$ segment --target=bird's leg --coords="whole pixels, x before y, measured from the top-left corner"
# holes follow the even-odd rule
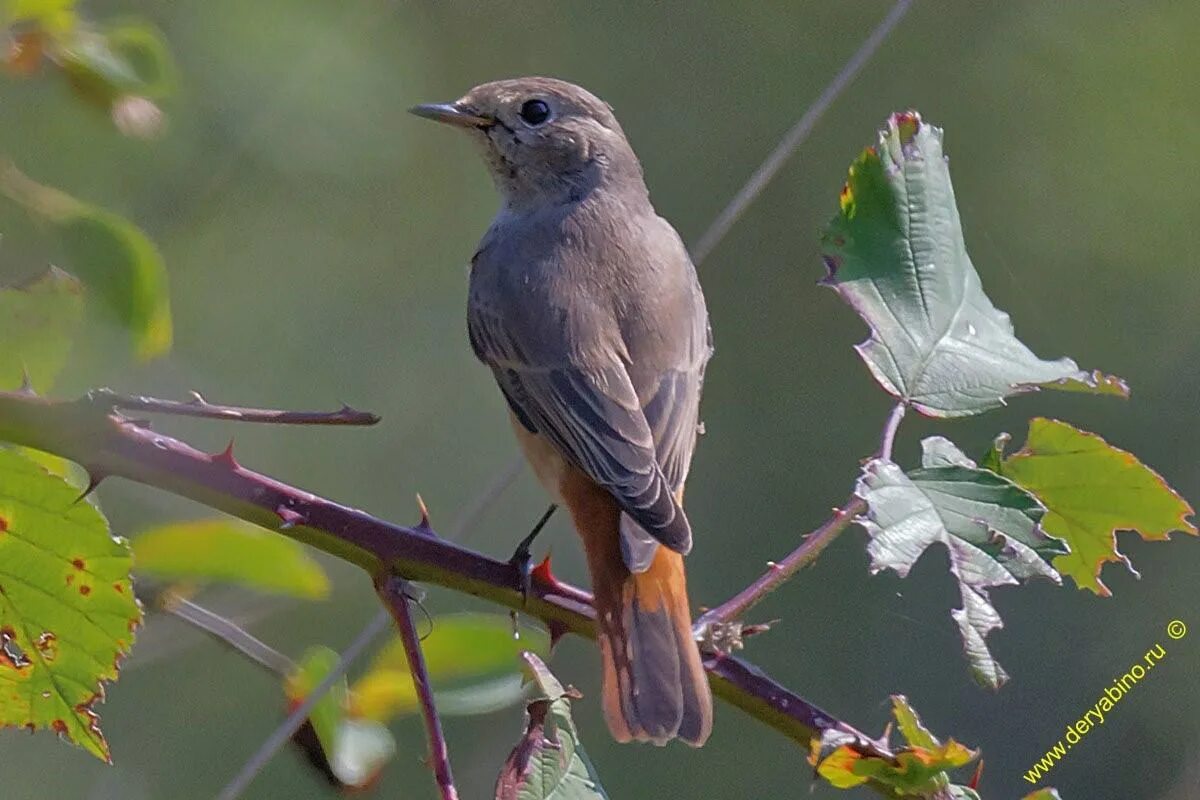
[[[508,561],[517,567],[519,573],[520,589],[522,594],[523,602],[527,602],[531,588],[533,567],[531,552],[531,545],[558,508],[557,504],[551,504],[526,537],[522,539]]]

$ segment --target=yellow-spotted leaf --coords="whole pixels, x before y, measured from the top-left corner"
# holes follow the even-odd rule
[[[1167,540],[1175,530],[1196,536],[1197,528],[1189,519],[1194,510],[1162,477],[1131,454],[1112,446],[1100,437],[1057,420],[1034,418],[1030,423],[1027,441],[1021,450],[1007,457],[1002,453],[1008,436],[1000,437],[983,464],[1035,495],[1048,510],[1041,523],[1045,532],[1067,542],[1071,552],[1054,557],[1054,569],[1073,578],[1078,586],[1106,597],[1111,593],[1099,577],[1105,563],[1120,562],[1133,569],[1128,559],[1116,547],[1116,531],[1136,531],[1145,541]]]
[[[27,377],[33,388],[41,393],[47,391],[65,363],[81,318],[82,292],[78,281],[61,270],[53,268],[27,285],[0,289],[0,389],[17,389]]]
[[[126,542],[112,536],[105,518],[87,499],[81,500],[77,489],[13,449],[0,449],[0,725],[52,731],[107,761],[110,754],[94,706],[103,696],[102,683],[117,679],[119,662],[128,652],[142,614],[134,598],[129,573],[132,559]]]
[[[951,796],[968,797],[963,792],[972,790],[951,786],[948,772],[972,762],[979,754],[950,738],[944,744],[923,726],[919,718],[903,696],[892,696],[894,716],[906,745],[892,748],[894,761],[862,753],[851,745],[852,736],[835,730],[827,731],[823,738],[812,740],[809,759],[820,775],[836,788],[853,788],[870,781],[889,787],[897,796],[910,797],[934,796],[934,792],[951,792]]]
[[[549,649],[549,637],[542,629],[521,626],[519,638],[514,637],[511,619],[505,615],[466,613],[434,617],[429,635],[422,642],[428,670],[440,713],[451,716],[487,713],[515,704],[522,696],[518,655],[527,650],[545,654]],[[380,652],[369,669],[354,686],[351,698],[352,709],[356,715],[382,721],[417,710],[418,705],[402,644],[397,637]]]
[[[205,583],[230,583],[265,592],[317,599],[326,597],[329,592],[329,580],[320,566],[297,541],[245,523],[220,518],[164,525],[144,532],[133,540],[135,571],[166,580]]]

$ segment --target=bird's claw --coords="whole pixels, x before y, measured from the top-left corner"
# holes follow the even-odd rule
[[[532,543],[544,527],[556,509],[557,505],[551,505],[527,536],[523,538],[514,551],[508,562],[518,571],[518,588],[522,596],[522,605],[526,606],[532,590],[532,585],[534,568],[531,550]]]

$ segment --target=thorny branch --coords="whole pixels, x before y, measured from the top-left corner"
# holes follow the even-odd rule
[[[364,569],[377,585],[394,575],[407,580],[435,584],[467,593],[540,619],[554,630],[594,638],[594,614],[589,593],[564,583],[535,581],[526,602],[522,595],[518,568],[438,537],[425,518],[414,527],[390,523],[247,469],[236,461],[231,450],[210,455],[176,439],[144,428],[85,399],[73,401],[51,400],[20,392],[0,394],[0,439],[60,455],[89,469],[93,483],[114,475],[186,497],[323,550]],[[804,746],[830,729],[852,736],[851,747],[863,754],[894,761],[889,748],[797,695],[748,662],[727,654],[709,653],[704,663],[716,695]]]

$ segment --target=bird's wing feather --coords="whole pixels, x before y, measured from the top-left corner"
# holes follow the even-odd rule
[[[547,437],[569,461],[615,497],[623,511],[656,541],[685,554],[691,547],[690,527],[674,496],[675,485],[685,475],[692,442],[678,432],[687,413],[677,416],[671,401],[680,388],[675,378],[665,383],[649,404],[655,407],[655,424],[648,419],[624,364],[614,353],[610,359],[596,359],[586,368],[568,361],[540,364],[500,317],[480,307],[472,307],[469,322],[471,341],[478,356],[492,367],[495,377],[519,421],[531,431]],[[659,441],[671,442],[665,451],[658,450]],[[694,413],[690,423],[694,440]]]

